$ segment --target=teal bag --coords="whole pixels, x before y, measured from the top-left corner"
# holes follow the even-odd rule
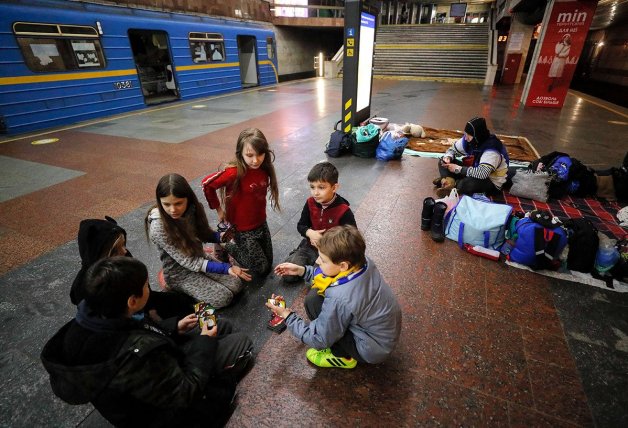
[[[380,127],[370,123],[368,125],[359,127],[355,130],[356,136],[356,143],[353,144],[352,149],[353,155],[364,158],[370,158],[375,157],[375,153],[379,143],[379,137]]]

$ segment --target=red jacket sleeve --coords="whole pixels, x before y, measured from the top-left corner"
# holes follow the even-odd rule
[[[220,205],[220,201],[217,194],[217,189],[218,189],[224,186],[229,186],[235,180],[237,173],[237,168],[233,167],[229,167],[224,170],[213,173],[207,176],[202,180],[201,185],[202,188],[210,209],[217,209]]]

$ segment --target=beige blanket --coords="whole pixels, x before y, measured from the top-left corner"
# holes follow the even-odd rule
[[[449,148],[454,141],[462,137],[463,133],[459,131],[446,130],[424,127],[426,134],[426,138],[420,138],[410,137],[406,148],[417,151],[443,153]],[[519,136],[514,136],[496,135],[503,142],[507,149],[510,159],[520,161],[534,161],[540,157],[538,153],[526,137]]]

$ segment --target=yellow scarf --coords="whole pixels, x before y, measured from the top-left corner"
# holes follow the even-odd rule
[[[324,296],[326,288],[335,283],[340,279],[346,277],[359,270],[359,267],[353,267],[346,271],[343,271],[334,277],[329,277],[324,275],[318,266],[315,271],[312,284],[312,288],[318,290],[317,293],[322,296]]]

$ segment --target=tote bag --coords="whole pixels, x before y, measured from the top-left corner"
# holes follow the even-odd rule
[[[376,151],[379,144],[379,138],[380,128],[370,122],[368,125],[359,127],[356,130],[356,141],[352,147],[352,152],[356,157],[369,158],[375,157]]]
[[[499,250],[504,241],[506,223],[512,211],[512,207],[508,205],[482,201],[463,195],[456,207],[447,214],[446,219],[445,236],[448,238],[457,242],[462,249],[464,244],[478,245],[490,249]]]

